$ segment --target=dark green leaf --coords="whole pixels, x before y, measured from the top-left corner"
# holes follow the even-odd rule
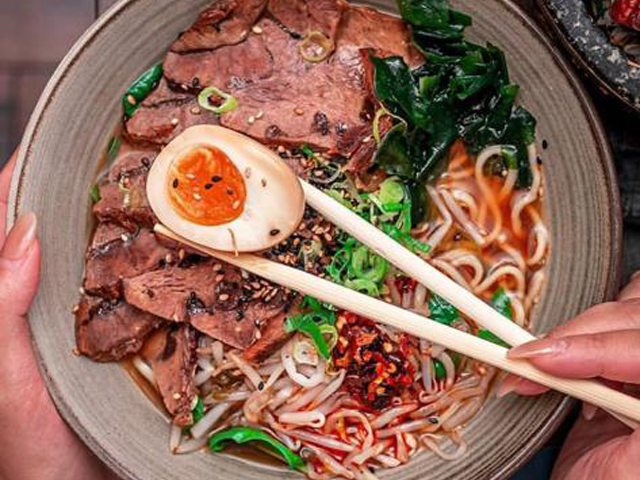
[[[316,320],[316,313],[311,313],[309,314],[301,314],[292,316],[288,318],[285,324],[285,329],[287,333],[299,332],[309,336],[313,341],[319,353],[326,359],[330,359],[330,352],[325,339]]]
[[[428,202],[426,190],[421,182],[411,181],[407,186],[411,201],[411,225],[419,225],[421,221],[425,218],[427,211],[427,206]]]
[[[500,288],[494,293],[492,300],[493,308],[506,317],[510,320],[513,320],[511,305],[511,301],[506,292],[504,288]]]
[[[100,189],[98,184],[94,184],[90,191],[90,197],[93,203],[98,203],[101,199]]]
[[[495,344],[507,348],[511,347],[494,334],[488,330],[484,329],[480,329],[477,334],[478,337],[482,339]]]
[[[194,424],[201,420],[204,416],[205,410],[204,403],[202,398],[198,396],[196,405],[193,410],[192,412]]]
[[[315,158],[315,154],[311,148],[306,144],[304,144],[300,149],[307,158]]]
[[[121,145],[122,141],[120,137],[116,136],[111,139],[109,143],[107,155],[107,159],[108,165],[111,165],[115,160],[119,152]]]
[[[456,308],[441,297],[435,294],[433,294],[430,299],[428,304],[430,313],[429,318],[440,323],[447,325],[451,325],[452,322],[459,318],[459,313]]]
[[[407,128],[404,123],[399,123],[386,134],[374,156],[374,162],[386,171],[390,175],[397,175],[404,178],[412,178],[414,174],[412,161],[410,155],[406,132]]]
[[[417,85],[408,66],[401,57],[376,58],[372,56],[371,60],[375,68],[374,81],[376,96],[393,115],[402,115],[411,125],[415,125],[425,128],[427,115],[426,106],[421,96]]]

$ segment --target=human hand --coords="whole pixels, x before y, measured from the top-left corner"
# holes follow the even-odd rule
[[[632,395],[640,396],[640,275],[636,275],[632,281],[621,293],[617,301],[596,306],[555,330],[544,338],[512,349],[509,353],[509,358],[530,360],[536,367],[557,376],[569,378],[602,378],[610,385]],[[566,441],[553,473],[553,480],[635,480],[639,478],[640,456],[640,428],[634,432],[608,414],[586,404],[583,408],[583,415],[577,422]],[[503,383],[499,391],[500,397],[514,391],[523,395],[536,395],[547,391],[545,387],[510,375]]]
[[[56,410],[45,387],[32,350],[26,316],[37,289],[39,275],[40,249],[36,231],[36,216],[30,213],[21,217],[5,237],[8,191],[15,160],[15,156],[0,174],[0,447],[0,478],[4,480],[112,480],[116,478],[86,448],[63,421]]]

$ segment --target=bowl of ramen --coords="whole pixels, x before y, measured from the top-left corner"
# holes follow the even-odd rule
[[[496,479],[508,477],[543,444],[571,407],[571,400],[553,393],[534,399],[494,397],[501,372],[455,352],[302,295],[154,234],[158,219],[193,238],[198,235],[224,250],[257,250],[268,259],[298,268],[495,343],[503,342],[304,204],[298,177],[316,186],[523,327],[540,334],[614,293],[618,283],[621,232],[620,207],[611,157],[599,120],[574,75],[521,11],[506,1],[373,1],[358,5],[340,0],[233,0],[208,1],[130,0],[115,5],[73,48],[46,88],[26,133],[11,193],[9,223],[27,209],[39,213],[44,254],[42,286],[30,316],[34,344],[46,382],[60,412],[88,446],[123,479],[284,478]],[[268,149],[270,164],[248,161]]]

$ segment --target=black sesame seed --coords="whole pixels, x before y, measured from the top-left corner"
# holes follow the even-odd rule
[[[200,81],[198,77],[194,77],[192,81],[192,87],[194,88],[198,88],[200,85]]]
[[[204,190],[210,190],[213,186],[214,185],[210,183],[206,183],[208,184],[205,184],[204,188],[206,189]]]
[[[540,158],[538,155],[537,160],[538,165],[542,165],[543,162],[541,156]]]
[[[173,188],[178,188],[179,184],[179,183],[178,179],[174,179],[173,184]]]
[[[232,193],[234,193],[232,189],[227,189],[226,193],[230,196],[234,194]]]
[[[439,421],[437,417],[431,417],[428,419],[430,423],[434,424],[434,425],[439,423]]]
[[[260,382],[258,386],[258,388],[260,391],[264,390],[265,386],[264,382]]]
[[[542,145],[543,149],[547,149],[549,145],[548,141],[546,139],[542,141]]]
[[[222,177],[217,175],[216,175],[212,177],[211,180],[213,183],[217,183],[221,181],[222,181]]]
[[[270,235],[273,236],[275,236],[279,234],[280,232],[280,230],[278,229],[273,229],[270,231]]]
[[[150,161],[147,157],[143,157],[141,160],[141,162],[143,166],[148,168],[150,165]]]

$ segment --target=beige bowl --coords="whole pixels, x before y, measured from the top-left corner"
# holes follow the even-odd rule
[[[90,201],[88,193],[111,132],[119,121],[121,93],[141,71],[158,61],[179,32],[188,26],[208,0],[126,0],[116,5],[81,37],[57,70],[39,102],[26,133],[11,192],[9,224],[22,212],[33,210],[39,215],[44,257],[41,288],[31,312],[32,339],[48,386],[59,410],[90,448],[123,478],[140,480],[267,479],[293,478],[295,474],[234,457],[198,453],[192,456],[172,456],[168,450],[169,424],[117,365],[100,365],[73,355],[74,339],[71,309],[77,299],[83,271],[83,257],[89,234]],[[538,138],[550,144],[544,155],[546,210],[552,234],[552,250],[548,268],[550,278],[534,319],[538,332],[544,332],[586,308],[611,296],[617,285],[621,248],[621,217],[611,155],[601,126],[577,78],[528,19],[510,3],[498,0],[454,0],[454,6],[474,15],[473,38],[498,44],[506,51],[514,80],[522,85],[522,101],[539,119]],[[510,398],[492,400],[465,430],[470,446],[467,455],[449,464],[425,453],[406,466],[382,474],[383,479],[493,479],[509,477],[546,440],[565,415],[572,402],[558,394],[551,394],[535,399]],[[393,11],[393,1],[376,0],[369,4]]]

